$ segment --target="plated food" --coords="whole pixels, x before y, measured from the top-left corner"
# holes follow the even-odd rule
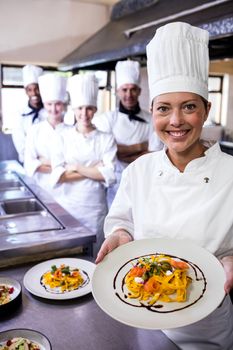
[[[0,277],[0,315],[9,315],[9,313],[16,310],[17,308],[21,303],[21,286],[19,282],[11,278],[7,277]]]
[[[45,272],[41,277],[41,283],[48,292],[55,293],[66,293],[83,287],[89,283],[89,277],[86,272],[81,270],[76,267],[72,267],[68,265],[62,264],[60,266],[52,265],[49,271]]]
[[[37,331],[28,329],[10,329],[12,330],[8,330],[1,332],[0,333],[0,350],[51,350],[52,348],[49,339],[43,334]]]
[[[9,339],[2,344],[2,346],[0,343],[0,350],[41,350],[41,348],[39,344],[32,341],[26,338],[18,337],[14,337],[16,338]]]
[[[122,299],[123,302],[127,302],[129,305],[136,306],[135,303],[131,303],[132,298],[133,299],[138,301],[138,305],[146,307],[147,310],[153,311],[164,308],[161,302],[168,303],[172,303],[176,302],[183,303],[189,299],[189,288],[194,279],[191,276],[191,270],[194,268],[192,263],[175,257],[162,254],[144,256],[137,258],[135,262],[129,262],[133,265],[123,278],[121,282],[121,288],[122,296],[118,293],[118,297]],[[203,288],[201,296],[205,291],[206,284],[204,275],[199,274],[199,281],[203,281]],[[120,269],[114,279],[114,289],[116,289],[117,279]],[[198,275],[197,269],[195,268],[196,275]]]
[[[14,290],[14,287],[6,284],[0,284],[0,305],[1,305],[5,304],[11,301],[12,299],[13,294]]]
[[[60,258],[46,261],[36,265],[27,272],[24,277],[24,284],[26,289],[33,294],[40,297],[50,299],[71,299],[82,296],[91,292],[91,281],[95,266],[93,263],[82,259],[70,258]]]
[[[212,254],[190,241],[182,240],[160,239],[153,238],[135,241],[122,245],[107,255],[102,262],[97,265],[92,281],[92,293],[99,306],[108,314],[119,321],[132,326],[149,329],[165,329],[187,325],[196,322],[211,313],[221,302],[225,295],[224,289],[225,273],[221,264]]]

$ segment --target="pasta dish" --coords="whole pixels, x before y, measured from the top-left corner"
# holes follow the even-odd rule
[[[12,295],[14,291],[14,287],[12,287],[5,285],[0,285],[0,305],[6,304],[7,303],[11,301],[11,295]]]
[[[39,345],[25,338],[19,337],[18,337],[10,340],[6,341],[4,345],[1,345],[0,343],[0,350],[40,350],[41,348]]]
[[[166,302],[184,302],[187,298],[187,289],[192,280],[188,275],[189,264],[183,260],[160,254],[162,255],[154,255],[138,258],[136,263],[125,276],[124,282],[128,292],[127,297],[131,299],[138,299],[142,303],[146,302],[148,306],[154,305],[157,301]]]
[[[83,285],[85,281],[85,277],[77,267],[73,269],[69,266],[63,264],[58,267],[55,265],[51,266],[51,270],[43,274],[41,278],[41,283],[46,289],[46,290],[57,293],[62,293],[72,291],[79,288],[79,287],[84,286]]]

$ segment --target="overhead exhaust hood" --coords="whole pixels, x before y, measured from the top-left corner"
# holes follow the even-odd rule
[[[181,21],[189,23],[208,30],[210,34],[210,59],[233,58],[233,4],[232,0],[212,0],[203,2],[202,0],[176,0],[172,1],[168,0],[161,0],[159,1],[152,1],[153,5],[149,6],[130,14],[120,16],[116,15],[116,9],[113,7],[113,15],[109,23],[70,54],[62,59],[60,63],[60,69],[67,70],[92,69],[114,69],[115,65],[118,60],[129,58],[134,58],[146,63],[146,46],[153,36],[157,28],[167,23],[174,21]]]

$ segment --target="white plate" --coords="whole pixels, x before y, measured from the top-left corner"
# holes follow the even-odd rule
[[[166,329],[184,326],[198,321],[205,317],[217,308],[224,298],[225,294],[224,289],[225,278],[225,273],[221,264],[218,259],[206,250],[194,244],[193,242],[184,240],[158,239],[146,239],[134,241],[119,247],[107,255],[102,262],[98,264],[95,270],[92,281],[92,293],[98,305],[109,315],[115,319],[125,324],[140,328],[151,329]],[[126,299],[122,290],[122,282],[125,275],[132,267],[132,263],[137,261],[137,257],[154,254],[163,254],[172,255],[192,263],[189,274],[193,277],[187,302],[158,303],[163,306],[153,311],[144,307],[135,307],[140,305],[138,301],[134,301],[135,305],[131,305],[133,299],[130,299],[130,304],[128,304],[128,299]],[[200,280],[197,281],[195,277],[195,270]]]
[[[71,299],[76,298],[82,296],[91,292],[91,281],[96,264],[82,259],[70,258],[60,258],[58,259],[54,259],[46,261],[36,265],[26,272],[24,279],[24,285],[27,290],[33,294],[40,297],[48,299],[60,299],[58,300]],[[52,265],[61,266],[59,265],[64,264],[69,266],[72,268],[77,268],[84,272],[87,278],[87,280],[84,286],[72,291],[62,293],[62,294],[51,293],[44,288],[40,282],[42,275],[46,272],[50,270]]]
[[[28,329],[10,329],[12,330],[8,330],[1,332],[0,333],[0,345],[5,345],[6,341],[15,337],[21,337],[26,338],[37,343],[40,347],[40,350],[50,350],[52,349],[51,344],[47,337],[41,333],[40,332]]]

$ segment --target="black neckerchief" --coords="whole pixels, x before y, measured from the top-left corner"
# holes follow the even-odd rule
[[[134,109],[130,110],[126,109],[122,104],[120,101],[119,108],[119,112],[124,113],[122,114],[127,114],[130,121],[132,120],[136,120],[137,121],[146,123],[146,121],[142,118],[136,115],[137,114],[141,111],[139,104],[138,102]]]
[[[39,107],[37,108],[31,106],[29,102],[28,105],[28,106],[31,110],[30,112],[26,113],[22,113],[22,116],[26,116],[33,115],[32,123],[34,123],[34,122],[38,117],[39,111],[43,108],[43,104],[41,103]]]

